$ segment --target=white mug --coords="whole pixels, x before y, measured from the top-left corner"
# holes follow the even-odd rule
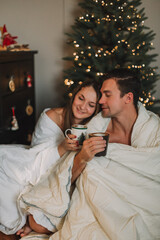
[[[68,135],[68,133],[69,131],[71,135],[72,134],[76,136],[77,137],[73,139],[76,140],[79,142],[79,145],[82,145],[84,140],[86,139],[87,131],[87,126],[85,125],[75,124],[73,125],[72,125],[71,129],[66,129],[65,134],[65,136],[69,139],[70,139]]]

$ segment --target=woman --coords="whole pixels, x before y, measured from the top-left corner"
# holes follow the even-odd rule
[[[80,85],[76,88],[67,107],[47,110],[43,112],[38,122],[32,139],[31,148],[27,149],[23,146],[7,146],[3,145],[0,147],[1,151],[0,159],[2,163],[1,166],[0,173],[2,177],[0,181],[0,185],[3,186],[1,197],[2,206],[0,231],[1,231],[7,234],[11,234],[16,232],[21,236],[26,234],[21,230],[17,232],[25,224],[26,218],[17,208],[16,203],[17,198],[22,190],[29,184],[33,185],[37,183],[42,175],[61,157],[68,151],[77,150],[77,141],[73,139],[76,136],[70,135],[70,139],[64,137],[64,133],[66,129],[71,127],[71,125],[76,123],[85,124],[99,111],[98,102],[100,94],[97,84],[92,81],[87,81]],[[51,148],[48,149],[49,146],[54,146]]]

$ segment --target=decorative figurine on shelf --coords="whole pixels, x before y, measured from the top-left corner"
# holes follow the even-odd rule
[[[29,73],[27,76],[27,80],[25,81],[27,81],[27,85],[28,87],[32,87],[32,77]]]
[[[11,130],[13,130],[14,131],[19,129],[18,122],[15,115],[15,109],[16,108],[12,107],[12,117],[11,126],[12,124]]]
[[[17,39],[17,36],[13,36],[7,32],[7,29],[5,24],[3,27],[3,37],[2,35],[3,39],[3,47],[5,47],[9,46],[13,44],[14,44],[18,43],[13,39]]]
[[[5,23],[3,27],[0,27],[0,51],[7,51],[5,50],[14,51],[30,51],[29,46],[29,44],[19,44],[14,40],[18,38],[17,36],[13,36],[9,33],[8,32]]]

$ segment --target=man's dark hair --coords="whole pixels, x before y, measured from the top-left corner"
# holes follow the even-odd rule
[[[101,80],[102,80],[103,83],[106,80],[111,79],[111,78],[115,80],[119,89],[121,93],[120,97],[121,96],[122,97],[129,92],[132,92],[133,94],[134,100],[133,98],[134,104],[137,110],[137,103],[139,99],[141,91],[141,84],[140,80],[137,76],[136,72],[135,71],[123,68],[124,69],[120,68],[122,69],[115,69],[109,72],[104,75],[103,76]]]

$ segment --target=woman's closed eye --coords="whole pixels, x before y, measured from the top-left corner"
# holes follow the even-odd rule
[[[94,108],[97,106],[94,104],[89,104],[89,107]]]
[[[84,99],[84,97],[83,96],[79,96],[79,100],[83,101]]]

